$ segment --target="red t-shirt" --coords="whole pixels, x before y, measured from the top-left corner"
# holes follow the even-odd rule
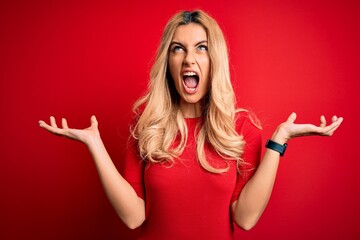
[[[155,164],[142,161],[138,156],[135,143],[128,148],[125,160],[124,178],[130,183],[140,197],[146,201],[146,219],[141,228],[141,239],[208,239],[233,239],[233,224],[231,210],[231,203],[238,199],[241,190],[254,173],[259,163],[261,152],[261,131],[252,122],[247,115],[242,113],[237,121],[237,131],[244,136],[245,143],[243,159],[247,164],[241,167],[241,174],[237,173],[236,161],[227,161],[230,165],[229,171],[221,174],[210,173],[201,167],[196,158],[196,141],[194,133],[200,118],[186,119],[186,123],[188,127],[188,140],[184,151],[171,167],[165,164]],[[205,146],[207,160],[214,166],[226,166],[224,160],[209,146]]]

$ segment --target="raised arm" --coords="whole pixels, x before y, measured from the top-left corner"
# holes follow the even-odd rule
[[[95,164],[102,184],[107,196],[118,215],[127,226],[132,229],[139,227],[145,219],[145,204],[143,199],[139,198],[134,190],[128,182],[120,175],[112,161],[100,137],[100,134],[98,128],[98,123],[94,115],[91,118],[91,126],[82,130],[69,128],[66,119],[62,118],[62,126],[60,129],[57,125],[54,117],[50,117],[50,125],[49,125],[43,121],[39,121],[39,126],[53,134],[75,140],[86,144],[93,158]]]
[[[264,210],[267,204],[271,194],[275,180],[279,163],[280,154],[273,150],[267,148],[258,168],[253,176],[244,187],[237,200],[231,205],[234,213],[234,220],[236,224],[245,230],[251,229],[257,222]],[[272,136],[271,140],[281,145],[285,144],[289,140],[296,137],[317,135],[322,136],[331,136],[340,125],[344,118],[333,117],[330,125],[326,125],[326,120],[324,116],[320,116],[320,125],[316,126],[311,124],[295,124],[296,114],[292,113],[285,123],[280,124]]]

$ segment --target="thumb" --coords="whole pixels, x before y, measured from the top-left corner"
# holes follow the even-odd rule
[[[96,118],[95,115],[92,115],[90,119],[91,125],[92,126],[96,127],[97,128],[98,127],[98,123]]]
[[[291,113],[287,120],[287,122],[294,123],[294,121],[295,121],[297,116],[295,112],[294,112],[292,113]]]

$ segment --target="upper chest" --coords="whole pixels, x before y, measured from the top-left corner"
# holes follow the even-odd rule
[[[197,160],[196,145],[197,144],[190,138],[182,154],[176,159],[174,159],[174,164],[155,164],[147,163],[144,170],[144,177],[146,192],[160,192],[166,197],[167,192],[171,192],[176,189],[177,194],[191,194],[195,192],[197,193],[210,194],[222,194],[231,195],[234,189],[237,175],[236,162],[234,161],[225,161],[214,151],[206,145],[205,150],[206,157],[210,164],[214,166],[225,167],[229,163],[229,171],[219,174],[209,172],[203,168]]]

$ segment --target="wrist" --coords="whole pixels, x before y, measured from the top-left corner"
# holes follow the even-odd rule
[[[99,135],[95,135],[90,137],[85,141],[86,146],[90,149],[102,145],[102,141]]]
[[[287,135],[285,130],[280,126],[279,126],[273,134],[271,138],[272,141],[277,142],[277,143],[282,145],[286,143],[289,139],[288,135]]]
[[[265,147],[279,153],[281,155],[279,156],[284,156],[285,151],[286,151],[287,146],[286,142],[285,144],[280,144],[274,141],[269,139],[265,145]]]

